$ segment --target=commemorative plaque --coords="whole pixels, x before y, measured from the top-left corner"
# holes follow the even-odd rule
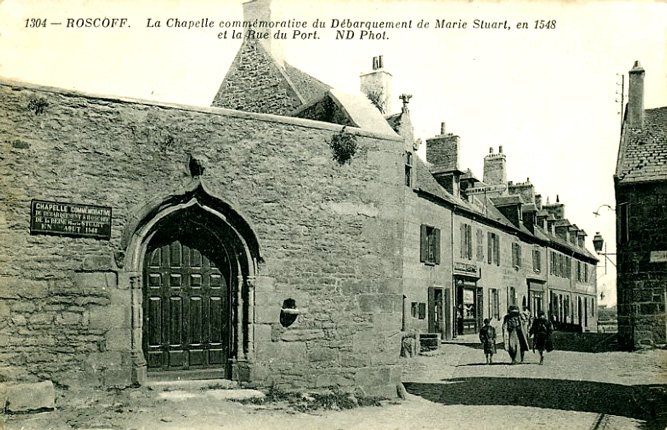
[[[31,234],[46,234],[81,237],[88,237],[109,240],[111,233],[112,207],[45,201],[33,199],[31,203],[31,215],[30,230]]]

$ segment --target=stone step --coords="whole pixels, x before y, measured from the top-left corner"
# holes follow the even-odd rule
[[[158,398],[176,402],[194,399],[205,399],[229,401],[234,401],[256,399],[261,399],[265,397],[265,394],[258,390],[246,389],[213,389],[209,390],[205,389],[196,391],[188,390],[164,391],[158,393]]]
[[[148,381],[145,386],[155,391],[196,391],[220,389],[229,390],[238,389],[238,382],[226,379],[204,379],[200,380],[182,380],[160,381]]]

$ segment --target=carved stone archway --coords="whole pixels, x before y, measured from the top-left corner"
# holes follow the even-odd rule
[[[233,322],[230,356],[231,375],[239,375],[238,367],[253,361],[254,282],[257,272],[258,264],[261,260],[259,242],[249,221],[237,210],[224,200],[209,192],[198,177],[177,192],[155,198],[140,208],[128,223],[120,243],[125,251],[123,262],[125,276],[122,280],[131,291],[131,337],[132,381],[141,384],[145,382],[147,377],[147,363],[142,345],[144,333],[143,271],[147,249],[151,241],[175,220],[187,220],[196,218],[197,225],[202,225],[206,233],[219,239],[224,238],[226,245],[225,250],[234,266],[235,283],[231,295]]]

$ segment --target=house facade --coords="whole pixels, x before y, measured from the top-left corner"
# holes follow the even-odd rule
[[[619,339],[622,347],[629,349],[665,343],[667,327],[665,308],[667,293],[667,235],[665,231],[665,206],[667,202],[667,168],[664,163],[667,152],[667,107],[644,109],[644,70],[637,61],[629,73],[629,98],[622,129],[616,171],[614,178],[616,198],[616,215],[617,283]]]

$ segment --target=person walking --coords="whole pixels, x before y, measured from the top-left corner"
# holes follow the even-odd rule
[[[481,341],[486,359],[486,364],[492,364],[493,356],[496,351],[496,333],[495,328],[490,325],[490,319],[486,318],[483,322],[484,322],[484,326],[480,330],[479,335],[480,341]]]
[[[538,314],[538,318],[534,320],[529,333],[533,336],[533,351],[538,350],[540,355],[540,364],[544,364],[544,351],[549,352],[553,351],[553,343],[552,339],[553,327],[552,323],[546,317],[544,312],[540,311]]]
[[[523,362],[525,351],[528,351],[528,344],[525,332],[524,331],[522,318],[518,307],[512,304],[508,309],[508,313],[504,316],[503,321],[502,330],[504,346],[508,352],[512,361],[511,364],[515,364],[518,362]]]

